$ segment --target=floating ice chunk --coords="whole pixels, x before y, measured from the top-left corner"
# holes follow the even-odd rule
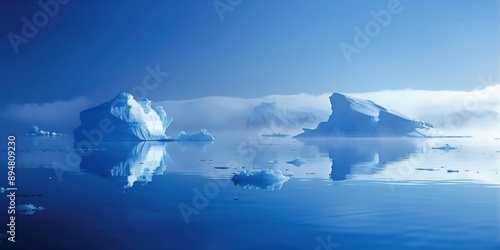
[[[0,189],[0,193],[4,193],[5,190],[2,186]]]
[[[53,132],[52,132],[40,129],[38,126],[33,126],[26,135],[31,136],[61,136],[64,134]]]
[[[190,134],[187,133],[183,131],[182,130],[179,134],[175,139],[175,140],[182,141],[214,141],[215,138],[205,129],[201,129],[200,131]]]
[[[447,150],[445,151],[457,149],[456,147],[453,147],[448,144],[443,145],[445,146],[439,147],[434,147],[431,149]]]
[[[289,180],[289,177],[284,175],[281,171],[277,170],[268,169],[260,170],[255,170],[243,170],[242,172],[233,175],[232,180],[235,184],[249,189],[254,188],[268,190],[281,189],[283,183]]]
[[[37,207],[32,204],[26,204],[24,205],[20,205],[16,206],[16,212],[20,214],[29,215],[31,215],[38,211],[42,211],[46,208],[41,207]]]
[[[289,164],[290,164],[294,165],[298,167],[306,163],[304,160],[299,157],[297,157],[297,158],[291,161],[286,162]]]

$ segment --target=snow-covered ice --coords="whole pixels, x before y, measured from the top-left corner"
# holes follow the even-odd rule
[[[165,140],[169,138],[165,135],[166,130],[172,121],[172,117],[168,116],[162,106],[152,106],[152,102],[144,97],[137,102],[132,95],[128,93],[122,92],[110,101],[93,108],[84,111],[80,113],[81,126],[74,130],[74,134],[75,140],[89,140],[89,133],[92,137],[92,131],[100,131],[104,140]]]
[[[249,189],[254,188],[268,190],[281,189],[283,183],[289,180],[289,177],[284,175],[281,171],[277,170],[268,169],[260,170],[253,170],[244,170],[237,174],[233,174],[232,180],[235,184]]]
[[[298,167],[306,163],[304,160],[299,157],[298,157],[293,160],[286,162],[289,164],[291,164]]]
[[[62,134],[61,133],[53,132],[48,131],[40,129],[38,126],[33,126],[26,135],[31,136],[62,136]]]
[[[434,132],[434,126],[429,123],[409,118],[397,112],[385,108],[371,101],[355,98],[338,93],[333,93],[330,98],[332,113],[327,122],[320,122],[316,129],[304,129],[304,132],[297,137],[399,137],[403,136],[420,137],[432,136]]]
[[[181,131],[175,139],[175,140],[180,141],[214,141],[214,136],[209,133],[210,132],[205,129],[201,129],[200,131],[190,134],[187,133],[183,131]]]

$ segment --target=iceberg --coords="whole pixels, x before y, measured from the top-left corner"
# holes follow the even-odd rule
[[[92,131],[101,131],[102,140],[139,140],[143,141],[150,140],[167,140],[168,138],[165,134],[166,130],[172,121],[172,117],[168,116],[162,106],[152,106],[152,102],[145,98],[136,101],[130,93],[121,92],[113,99],[98,106],[84,111],[80,113],[81,126],[73,131],[75,140],[91,140]]]
[[[281,189],[283,183],[289,180],[289,177],[284,175],[281,171],[277,170],[268,169],[260,170],[255,170],[244,170],[238,174],[234,174],[231,180],[232,180],[235,185],[238,185],[248,189],[255,188],[259,189],[268,190]]]
[[[200,131],[190,134],[187,133],[183,131],[181,131],[175,139],[175,140],[180,141],[214,141],[215,138],[205,129],[201,129]]]
[[[53,132],[52,132],[40,129],[38,126],[33,126],[26,135],[29,136],[61,136],[64,134]]]
[[[363,100],[338,93],[334,93],[330,96],[330,100],[332,113],[327,121],[319,123],[316,129],[304,129],[303,133],[296,137],[402,137],[406,136],[411,137],[429,137],[436,132],[433,125],[429,123],[409,118],[397,112],[385,108],[369,100]]]

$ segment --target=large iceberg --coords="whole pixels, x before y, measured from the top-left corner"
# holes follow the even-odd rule
[[[81,126],[73,131],[75,140],[88,140],[92,138],[92,131],[96,130],[101,131],[102,136],[102,140],[165,140],[169,139],[165,134],[167,128],[173,119],[167,115],[162,106],[152,106],[151,101],[145,98],[136,101],[132,95],[128,93],[122,92],[110,101],[93,108],[84,111],[80,113]]]
[[[332,113],[327,121],[319,123],[316,129],[304,129],[304,132],[297,137],[399,137],[403,136],[420,137],[425,137],[432,136],[435,132],[434,126],[429,123],[409,118],[397,112],[385,108],[371,101],[355,98],[338,93],[333,93],[330,98]]]

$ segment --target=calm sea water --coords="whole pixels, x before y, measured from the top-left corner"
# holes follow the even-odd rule
[[[16,214],[16,244],[1,238],[0,249],[287,249],[500,249],[500,141],[493,139],[366,139],[301,141],[289,137],[227,136],[216,139],[215,143],[149,142],[102,142],[92,150],[84,150],[69,137],[17,137],[17,204],[30,204],[46,208],[30,215]],[[279,170],[291,179],[283,181],[260,181],[243,186],[231,182],[231,176],[244,170],[257,171],[262,169]],[[0,223],[8,224],[8,201],[5,192],[0,200]],[[0,186],[7,187],[7,170],[2,168]],[[7,145],[4,138],[0,156],[5,165]],[[300,166],[285,163],[298,157],[306,162]],[[432,149],[447,144],[458,148],[454,150]],[[0,237],[5,237],[7,226],[1,226]],[[34,197],[22,197],[18,194],[42,194]]]

